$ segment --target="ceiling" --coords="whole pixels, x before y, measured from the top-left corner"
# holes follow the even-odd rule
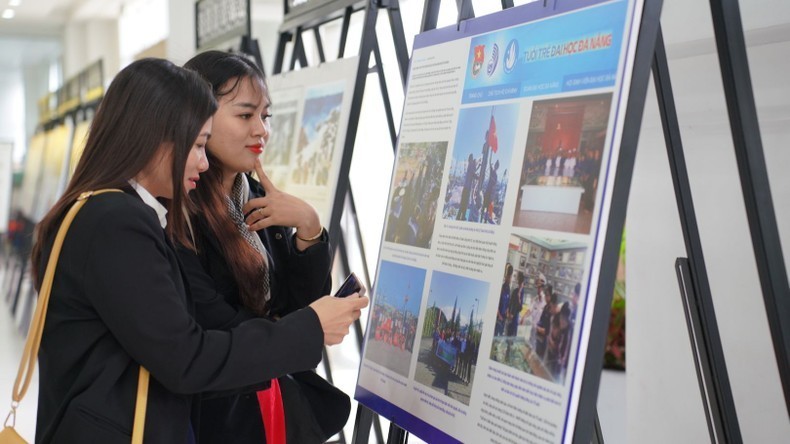
[[[20,5],[11,8],[15,11],[14,19],[0,19],[0,69],[7,71],[57,58],[62,52],[61,42],[64,26],[69,23],[101,19],[115,19],[120,16],[123,6],[133,1],[147,1],[145,0],[20,0]],[[281,14],[282,0],[252,0],[253,16],[264,15]],[[0,0],[0,12],[8,7],[10,0]]]
[[[6,71],[47,62],[56,59],[62,52],[61,40],[63,28],[67,22],[101,18],[114,18],[119,15],[123,0],[21,0],[20,4],[12,8],[16,13],[13,19],[0,19],[0,69]],[[0,0],[0,11],[8,8],[9,0]]]
[[[0,19],[0,70],[15,69],[55,58],[62,52],[61,41],[64,24],[97,19],[114,19],[119,17],[124,3],[147,0],[20,0],[20,5],[13,8],[16,14],[12,20]],[[715,51],[710,15],[710,5],[708,1],[664,0],[662,19],[665,40],[671,58],[697,55],[701,53],[709,53]],[[785,0],[760,0],[753,2],[741,2],[741,11],[747,42],[762,44],[790,39],[790,25],[787,18],[774,12],[788,9]],[[283,0],[252,0],[253,17],[268,16],[280,13]],[[472,0],[482,12],[491,0]],[[0,0],[0,11],[4,10],[11,0]],[[531,0],[516,0],[516,4],[526,3]],[[406,3],[416,0],[401,0],[401,7]],[[190,0],[164,0],[169,1],[194,1]]]

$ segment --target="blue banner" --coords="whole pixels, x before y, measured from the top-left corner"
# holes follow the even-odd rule
[[[621,49],[627,2],[616,2],[507,29],[475,37],[470,44],[462,103],[475,103],[614,86]]]

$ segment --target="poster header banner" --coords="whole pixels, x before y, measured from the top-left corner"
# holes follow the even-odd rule
[[[556,17],[471,38],[462,103],[485,102],[571,91],[614,86],[622,41],[626,3],[619,2]]]

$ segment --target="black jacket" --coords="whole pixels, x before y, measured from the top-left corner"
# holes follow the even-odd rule
[[[332,259],[326,233],[318,243],[303,251],[297,251],[290,228],[274,226],[257,232],[269,254],[272,312],[281,317],[300,309],[330,292]],[[178,250],[195,297],[197,321],[205,328],[231,328],[254,315],[242,306],[237,283],[222,252],[218,239],[211,232],[204,219],[198,216],[193,222],[194,233],[198,254],[183,248]],[[265,443],[265,438],[259,405],[255,391],[243,394],[204,399],[201,404],[200,441],[206,443]],[[342,414],[343,409],[333,406],[333,402],[350,405],[349,398],[315,375],[304,374],[295,376],[302,384],[306,380],[317,389],[310,392],[321,394],[311,401],[315,404],[328,403],[325,407],[340,418],[333,418],[333,423],[345,424],[348,413]],[[293,379],[281,380],[285,409],[294,408],[291,414],[307,412],[300,411],[304,406],[290,396],[294,390],[299,390]],[[289,350],[296,356],[296,350],[291,343],[275,343],[271,341],[263,345],[278,354]],[[252,198],[265,195],[258,182],[248,177]],[[290,421],[285,426],[291,430]]]
[[[75,219],[68,233],[59,259],[39,356],[40,384],[36,443],[70,443],[81,442],[128,443],[131,435],[139,365],[145,366],[151,373],[144,439],[147,444],[186,442],[195,393],[248,390],[280,374],[314,368],[321,359],[323,336],[318,316],[309,308],[294,312],[275,323],[261,319],[247,321],[228,331],[204,331],[191,315],[193,301],[185,285],[176,253],[167,239],[155,213],[133,191],[110,193],[91,197]],[[42,261],[42,268],[49,256],[50,240]],[[276,348],[265,346],[268,342],[286,345]],[[288,352],[292,349],[304,350],[299,356]],[[197,415],[192,415],[193,426],[198,421]]]

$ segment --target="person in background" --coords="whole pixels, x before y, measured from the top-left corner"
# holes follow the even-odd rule
[[[554,290],[547,286],[547,290],[545,294],[546,299],[546,303],[542,311],[539,319],[536,325],[536,332],[535,351],[542,361],[544,360],[547,346],[547,341],[551,328],[551,320],[555,311],[555,306],[557,299],[557,294],[552,291]]]
[[[513,273],[513,267],[510,263],[506,263],[503,281],[500,292],[500,297],[496,320],[494,336],[500,336],[504,334],[511,292],[510,285]]]
[[[123,190],[90,197],[71,225],[60,252],[39,353],[39,394],[36,443],[85,442],[128,443],[131,435],[140,365],[150,371],[144,441],[148,444],[195,442],[194,429],[200,424],[192,403],[204,392],[232,391],[260,386],[278,374],[311,369],[321,360],[323,344],[338,344],[367,302],[367,297],[339,300],[329,297],[316,300],[310,307],[292,312],[275,323],[262,319],[249,320],[228,331],[205,330],[194,321],[192,298],[173,244],[191,245],[184,209],[190,205],[187,193],[197,187],[201,175],[208,167],[205,150],[217,104],[207,84],[195,73],[160,59],[140,59],[120,71],[109,87],[95,115],[84,151],[66,191],[40,222],[31,259],[36,286],[39,290],[57,231],[68,209],[84,192],[108,188]],[[268,341],[291,341],[289,350],[267,350],[260,345]],[[303,351],[294,357],[294,348]]]
[[[516,277],[517,287],[512,290],[507,313],[507,319],[505,335],[508,336],[516,336],[519,323],[519,316],[523,307],[525,278],[524,272],[520,270],[516,272]]]
[[[303,200],[279,190],[270,182],[258,160],[270,137],[271,102],[263,74],[255,64],[241,55],[209,50],[186,62],[185,67],[196,71],[208,81],[219,104],[206,152],[211,166],[203,175],[200,188],[192,195],[195,209],[192,216],[197,255],[188,248],[180,248],[190,284],[196,294],[196,320],[206,328],[228,329],[249,318],[279,319],[303,308],[331,290],[332,259],[327,232],[322,228],[317,212]],[[277,374],[268,390],[207,399],[202,402],[200,437],[202,443],[277,443],[283,426],[288,442],[323,442],[342,429],[350,412],[350,398],[312,371],[289,375]],[[304,352],[289,341],[267,341],[260,344],[262,348],[276,354],[289,349],[295,358]],[[271,415],[271,405],[284,410],[284,415]],[[249,175],[250,171],[256,171],[258,180]]]
[[[545,360],[546,366],[558,383],[564,381],[564,373],[567,367],[572,332],[571,327],[570,314],[570,310],[567,303],[561,303],[556,313],[551,320],[551,326]]]

